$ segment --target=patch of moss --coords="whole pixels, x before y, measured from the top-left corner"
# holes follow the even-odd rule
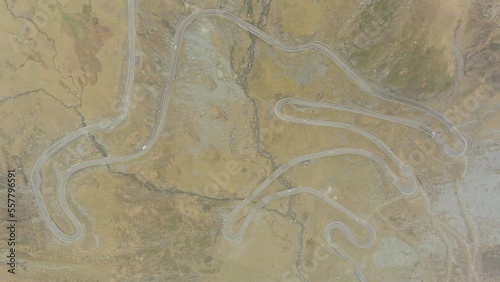
[[[91,9],[84,6],[81,13],[76,14],[72,14],[61,12],[62,18],[64,22],[63,28],[67,33],[72,35],[76,40],[83,40],[86,38],[88,31],[88,23],[90,19],[91,15],[90,16]]]

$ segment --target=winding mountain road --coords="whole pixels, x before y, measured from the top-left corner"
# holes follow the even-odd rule
[[[160,109],[157,121],[149,138],[139,151],[125,155],[108,157],[80,162],[67,169],[57,183],[58,199],[63,211],[73,226],[73,233],[69,234],[62,231],[53,221],[49,215],[40,191],[42,182],[41,169],[50,158],[72,141],[92,131],[101,131],[114,129],[125,121],[128,115],[135,69],[135,0],[128,0],[128,67],[125,91],[123,98],[123,108],[115,118],[79,129],[67,135],[50,146],[35,163],[31,175],[31,186],[41,214],[51,232],[62,242],[71,243],[78,241],[83,235],[83,227],[68,205],[66,199],[66,185],[70,177],[76,172],[89,167],[133,160],[145,154],[157,140],[165,123],[172,87],[176,77],[182,40],[187,27],[195,20],[204,17],[222,17],[236,24],[242,29],[253,34],[268,44],[280,50],[291,53],[313,50],[319,52],[342,68],[357,85],[365,91],[382,99],[405,104],[421,110],[435,117],[455,136],[459,144],[457,148],[450,147],[431,129],[417,122],[350,106],[291,98],[282,99],[275,105],[275,114],[284,121],[315,126],[325,126],[350,130],[368,139],[379,147],[398,167],[407,179],[407,185],[403,184],[383,160],[374,153],[354,148],[339,148],[313,153],[293,159],[278,168],[233,210],[223,224],[222,233],[227,240],[234,241],[241,239],[255,214],[266,204],[273,200],[302,193],[307,193],[318,197],[366,228],[369,232],[369,238],[364,241],[357,240],[344,223],[333,222],[325,228],[325,239],[335,251],[350,263],[361,281],[366,280],[359,266],[332,241],[330,234],[333,229],[341,229],[356,247],[367,248],[375,241],[376,235],[373,227],[324,194],[310,187],[298,187],[276,193],[265,197],[259,201],[248,215],[237,233],[232,233],[230,228],[239,212],[250,203],[274,180],[291,167],[302,162],[320,158],[349,154],[357,155],[371,159],[383,168],[391,181],[400,192],[408,196],[416,191],[417,186],[415,178],[409,167],[402,162],[385,143],[368,131],[348,123],[321,120],[298,118],[284,114],[281,109],[287,105],[345,111],[401,124],[420,131],[432,138],[440,147],[444,153],[452,157],[459,157],[465,154],[467,147],[466,139],[446,118],[436,111],[413,100],[378,92],[358,76],[323,43],[317,42],[292,46],[279,42],[263,31],[236,16],[221,10],[203,10],[186,17],[178,27],[173,41],[172,58],[168,80],[162,94]]]

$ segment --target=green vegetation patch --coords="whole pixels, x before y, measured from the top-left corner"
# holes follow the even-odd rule
[[[386,82],[398,88],[413,92],[421,92],[434,93],[444,91],[452,85],[453,79],[448,73],[447,69],[448,69],[447,63],[442,59],[444,51],[443,49],[439,50],[435,48],[429,48],[427,49],[415,49],[414,52],[410,52],[401,57],[396,60],[394,65],[385,79]]]

